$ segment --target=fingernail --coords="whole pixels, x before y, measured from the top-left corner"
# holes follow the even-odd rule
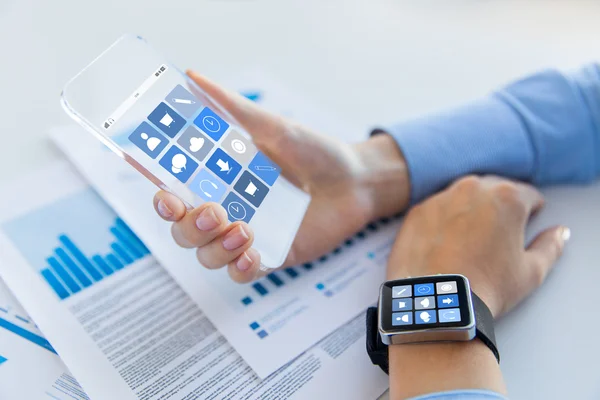
[[[157,208],[159,213],[162,217],[167,219],[173,216],[173,211],[167,206],[163,199],[160,199],[157,205]]]
[[[558,232],[559,238],[562,242],[567,242],[569,241],[571,236],[571,232],[570,228],[566,227],[562,227]]]
[[[209,231],[216,228],[220,223],[216,215],[211,207],[209,207],[202,211],[196,221],[196,225],[199,230],[204,231]]]
[[[239,258],[236,264],[236,267],[241,271],[245,271],[249,269],[252,266],[253,262],[252,260],[246,252],[244,252]]]
[[[242,225],[238,225],[224,237],[223,242],[223,246],[225,249],[230,251],[238,248],[245,244],[248,241],[249,237],[245,231]]]

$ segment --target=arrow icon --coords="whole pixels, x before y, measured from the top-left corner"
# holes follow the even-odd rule
[[[221,172],[225,172],[230,173],[228,172],[232,170],[231,169],[228,163],[228,161],[224,161],[221,159],[219,159],[216,164],[220,169]]]
[[[450,298],[446,298],[442,300],[443,303],[448,304],[452,303],[452,299]]]

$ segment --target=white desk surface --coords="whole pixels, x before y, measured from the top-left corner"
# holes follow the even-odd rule
[[[0,135],[2,146],[0,161],[0,183],[61,158],[45,137],[48,128],[70,122],[59,105],[59,93],[65,82],[122,33],[129,32],[142,35],[180,67],[192,67],[218,80],[232,75],[246,65],[258,65],[338,114],[348,119],[357,130],[348,134],[354,137],[371,126],[429,112],[474,98],[515,77],[546,66],[572,67],[600,57],[600,2],[568,0],[560,1],[504,1],[298,0],[159,0],[49,1],[0,0]],[[544,382],[544,365],[527,371],[504,370],[513,398],[555,398],[556,392],[541,390],[545,395],[536,396],[531,382]],[[574,379],[570,387],[583,393],[600,393],[597,383]],[[563,365],[565,369],[598,369],[593,365]],[[576,341],[564,346],[578,346]]]

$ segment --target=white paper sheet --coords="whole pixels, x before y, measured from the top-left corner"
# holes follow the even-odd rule
[[[25,399],[88,400],[87,396],[59,358],[50,344],[44,337],[31,318],[25,311],[14,297],[2,280],[0,280],[0,399]]]
[[[240,399],[321,398],[341,396],[350,399],[377,398],[387,387],[387,377],[371,365],[364,351],[364,320],[359,316],[262,382],[215,328],[197,306],[148,252],[144,245],[86,183],[65,163],[23,178],[4,188],[6,193],[0,200],[0,273],[20,301],[92,399]]]
[[[159,219],[152,208],[152,198],[157,188],[126,163],[104,148],[102,144],[78,127],[53,130],[53,139],[94,187],[131,226],[175,279],[203,310],[209,318],[259,376],[265,377],[293,359],[375,302],[379,285],[383,281],[385,262],[398,222],[389,220],[371,225],[357,236],[344,243],[333,253],[319,260],[284,271],[278,271],[253,284],[239,285],[230,280],[225,270],[213,271],[203,268],[198,264],[194,250],[178,248],[170,236],[170,224]],[[341,123],[332,122],[323,111],[307,102],[296,98],[280,84],[261,74],[244,74],[245,87],[259,88],[260,100],[269,109],[279,108],[279,112],[289,114],[292,109],[295,117],[301,115],[304,123],[320,128],[343,127]]]

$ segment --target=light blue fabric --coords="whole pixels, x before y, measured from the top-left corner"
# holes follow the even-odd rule
[[[398,124],[385,130],[395,137],[407,161],[411,184],[411,199],[414,203],[441,189],[457,178],[469,174],[494,174],[542,185],[561,183],[585,183],[591,181],[600,174],[600,64],[591,64],[574,73],[565,74],[555,70],[543,71],[516,82],[482,99],[442,113]]]
[[[414,397],[409,400],[507,400],[505,397],[495,392],[484,390],[463,390],[461,391],[450,391],[434,393],[422,396]]]

